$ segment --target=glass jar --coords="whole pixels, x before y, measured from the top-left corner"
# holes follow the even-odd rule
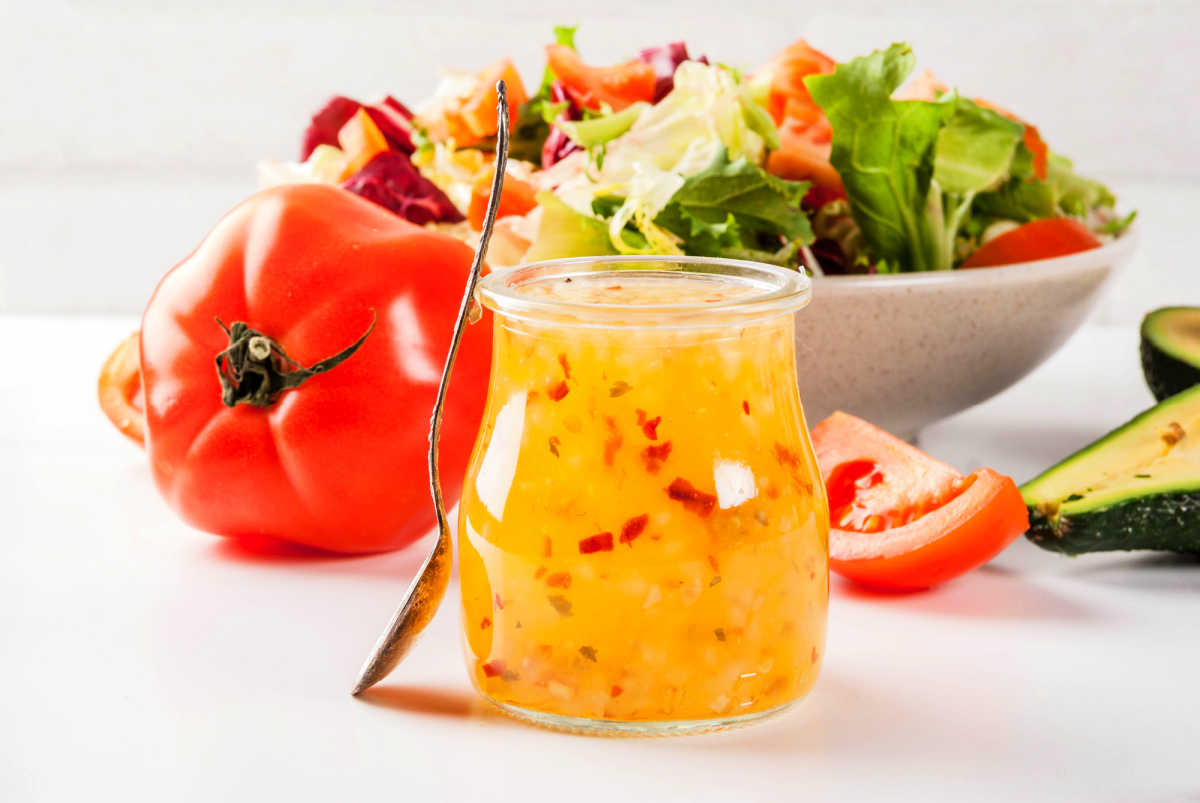
[[[699,258],[615,257],[549,261],[491,274],[480,283],[480,301],[495,312],[494,350],[487,408],[462,491],[458,536],[463,622],[470,675],[481,693],[511,714],[546,725],[584,731],[654,733],[721,728],[773,713],[806,694],[815,681],[823,652],[828,598],[828,513],[826,499],[801,409],[794,359],[793,313],[809,299],[810,281],[798,272],[754,263]]]

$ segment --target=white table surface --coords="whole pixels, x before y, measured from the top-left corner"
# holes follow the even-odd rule
[[[758,726],[725,734],[657,740],[595,739],[541,731],[495,715],[471,692],[460,654],[454,605],[443,611],[407,662],[369,698],[355,701],[346,693],[359,666],[419,562],[426,542],[403,553],[363,558],[257,555],[183,526],[157,497],[142,453],[111,430],[94,403],[94,381],[101,359],[134,319],[0,316],[0,341],[7,343],[0,397],[0,800],[469,800],[492,801],[981,800],[1200,801],[1200,563],[1194,558],[1144,554],[1111,554],[1070,559],[1041,551],[1021,539],[988,567],[930,593],[876,597],[834,580],[826,664],[814,692],[790,713]],[[1134,328],[1086,327],[1052,360],[1004,395],[926,431],[922,446],[966,470],[986,463],[1023,480],[1150,403],[1139,373]]]

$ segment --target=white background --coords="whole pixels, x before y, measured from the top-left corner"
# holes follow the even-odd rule
[[[389,92],[414,105],[432,91],[439,65],[476,69],[503,55],[513,56],[529,84],[536,82],[552,24],[579,22],[581,50],[595,64],[624,60],[642,47],[684,38],[694,53],[751,68],[800,35],[841,60],[903,38],[914,43],[919,61],[965,92],[994,99],[1038,124],[1052,148],[1072,156],[1083,171],[1111,182],[1126,206],[1142,210],[1143,253],[1097,315],[1100,320],[1135,321],[1150,305],[1200,301],[1187,238],[1200,214],[1200,107],[1195,98],[1200,47],[1200,4],[1185,2],[927,2],[914,4],[844,0],[834,3],[701,0],[632,3],[613,0],[576,5],[540,0],[417,3],[382,0],[250,0],[197,3],[153,0],[31,3],[0,0],[0,75],[5,76],[0,115],[0,312],[62,311],[139,312],[160,274],[189,252],[223,212],[254,189],[254,163],[261,158],[293,158],[309,115],[333,92],[369,98]]]

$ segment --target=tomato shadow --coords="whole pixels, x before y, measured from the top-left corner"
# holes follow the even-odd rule
[[[897,592],[870,589],[839,577],[831,583],[831,590],[839,598],[921,614],[968,619],[1011,619],[1084,621],[1096,618],[1096,612],[1076,602],[1046,589],[1007,569],[985,566],[965,576],[936,587],[919,591]]]
[[[356,699],[371,706],[411,714],[512,724],[517,724],[501,713],[492,705],[473,692],[425,686],[378,685],[362,692]]]
[[[434,535],[428,535],[397,551],[355,555],[333,552],[283,541],[269,537],[251,536],[232,538],[218,538],[210,553],[219,560],[231,563],[269,568],[282,568],[323,573],[356,574],[394,578],[410,578],[415,575],[433,547]]]
[[[1105,556],[1109,559],[1072,567],[1066,574],[1075,579],[1142,591],[1191,592],[1200,592],[1200,554],[1159,553],[1137,555]]]

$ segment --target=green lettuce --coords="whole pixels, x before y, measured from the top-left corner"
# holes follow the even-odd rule
[[[807,77],[806,83],[815,101],[823,108],[833,127],[832,162],[842,178],[855,220],[860,228],[869,254],[881,271],[951,270],[961,255],[960,241],[973,240],[984,227],[974,214],[1022,221],[1051,215],[1066,196],[1050,180],[1048,187],[1032,178],[1032,154],[1023,142],[1024,126],[951,91],[932,101],[891,99],[916,64],[910,46],[899,43],[839,66],[833,74]],[[1099,196],[1094,192],[1074,207],[1093,204]],[[1087,187],[1073,184],[1073,192],[1082,196]]]
[[[531,98],[520,105],[517,110],[516,121],[509,143],[509,157],[540,164],[542,149],[550,131],[550,123],[558,112],[551,113],[553,105],[550,99],[550,85],[556,78],[548,65],[544,71],[538,90]],[[555,43],[575,49],[574,37],[578,26],[555,26],[553,30]]]
[[[804,80],[815,102],[822,107],[834,130],[831,161],[840,174],[857,221],[875,259],[906,265],[910,270],[936,269],[938,248],[928,222],[926,202],[934,172],[934,154],[941,125],[955,111],[952,103],[891,100],[891,96],[915,66],[915,58],[909,45],[899,44],[838,66],[833,74],[812,76]]]
[[[618,253],[609,240],[608,225],[603,221],[575,210],[552,193],[543,191],[535,197],[541,209],[541,217],[535,238],[524,258],[525,262],[557,258],[605,255]]]

